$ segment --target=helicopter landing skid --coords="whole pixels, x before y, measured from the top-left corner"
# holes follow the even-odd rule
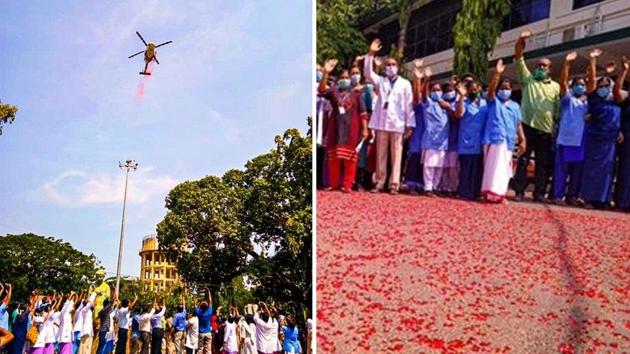
[[[151,73],[147,72],[139,72],[140,75],[151,75]]]

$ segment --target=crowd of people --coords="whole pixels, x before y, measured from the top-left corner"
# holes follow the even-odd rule
[[[298,328],[294,314],[284,315],[273,306],[263,303],[246,305],[242,316],[236,307],[232,307],[223,315],[220,307],[214,310],[210,291],[207,297],[196,302],[196,306],[187,309],[188,298],[182,295],[180,304],[175,309],[167,309],[163,301],[154,300],[152,305],[138,304],[138,299],[105,299],[99,307],[95,302],[99,294],[91,289],[84,293],[78,293],[43,295],[33,291],[28,302],[11,304],[12,289],[10,284],[0,285],[0,351],[12,354],[172,354],[213,354],[222,353],[233,354],[310,353],[311,337],[310,328],[305,331]],[[304,352],[301,341],[308,343]]]
[[[529,183],[528,170],[534,161],[533,199],[538,202],[630,211],[630,97],[623,87],[630,61],[623,56],[614,81],[616,65],[610,64],[598,77],[597,60],[603,51],[594,48],[589,54],[589,64],[584,75],[571,75],[571,64],[577,57],[576,51],[566,54],[558,82],[550,77],[552,62],[547,58],[537,59],[533,72],[528,68],[524,56],[526,41],[532,32],[524,30],[516,41],[514,60],[518,83],[503,76],[505,65],[499,59],[486,87],[472,74],[449,78],[441,82],[432,79],[432,70],[419,59],[413,61],[408,79],[401,76],[400,63],[394,58],[377,58],[382,46],[378,38],[371,43],[367,54],[357,56],[350,68],[337,68],[337,60],[331,58],[317,68],[317,187],[349,193],[353,190],[369,190],[374,193],[388,191],[394,195],[403,190],[415,195],[438,196],[453,196],[468,200],[480,200],[496,203],[507,203],[508,187],[514,189],[514,201],[523,201]],[[521,89],[518,103],[512,92]]]

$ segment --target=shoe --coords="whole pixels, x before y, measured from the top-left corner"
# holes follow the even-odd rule
[[[560,206],[566,206],[567,204],[562,198],[558,198],[553,200],[553,204]]]
[[[340,189],[342,193],[346,193],[347,194],[351,193],[351,190],[347,188],[343,187],[340,188]]]
[[[419,194],[417,190],[415,189],[410,189],[409,192],[410,195],[414,196],[418,196]]]
[[[535,202],[539,202],[545,204],[549,204],[552,202],[549,199],[543,196],[535,196],[534,199]]]
[[[394,188],[390,189],[389,193],[392,195],[397,195],[399,193],[398,189]]]
[[[514,199],[515,202],[523,202],[524,198],[524,194],[520,193],[518,195],[517,193]]]
[[[370,193],[378,193],[382,192],[382,189],[376,188],[376,187],[372,189],[371,188]]]
[[[436,198],[438,196],[434,193],[436,192],[430,191],[426,191],[425,194],[425,196],[432,198]]]

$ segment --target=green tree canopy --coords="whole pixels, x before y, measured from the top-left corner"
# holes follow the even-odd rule
[[[511,8],[510,0],[463,0],[462,8],[457,15],[454,31],[454,73],[460,76],[468,72],[472,73],[482,82],[486,81],[488,66],[488,55],[494,48],[497,38],[501,35],[503,18],[509,14]]]
[[[2,135],[4,125],[6,124],[10,124],[15,120],[15,116],[18,110],[16,106],[5,104],[0,103],[0,135]]]
[[[40,236],[31,233],[27,234],[0,236],[0,281],[13,283],[13,298],[17,301],[25,301],[32,290],[36,289],[45,292],[49,292],[53,290],[63,292],[87,290],[88,286],[97,281],[98,276],[94,273],[99,269],[99,262],[94,255],[86,255],[72,247],[69,243],[50,237]]]
[[[157,227],[160,248],[175,260],[179,273],[186,283],[200,288],[209,287],[214,295],[224,293],[224,289],[233,287],[233,280],[246,274],[260,300],[271,298],[284,302],[279,306],[300,315],[311,305],[312,289],[311,265],[312,247],[312,193],[311,184],[312,164],[311,156],[312,142],[310,137],[301,135],[297,129],[289,129],[283,135],[275,138],[276,148],[247,162],[244,170],[229,170],[222,177],[208,176],[199,180],[185,182],[172,189],[166,199],[167,214]]]

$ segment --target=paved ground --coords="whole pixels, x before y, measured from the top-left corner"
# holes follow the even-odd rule
[[[630,215],[626,214],[533,204],[492,205],[448,199],[365,193],[346,195],[336,192],[320,192],[317,196],[317,263],[318,351],[325,353],[391,352],[428,353],[474,352],[487,353],[630,353]]]

